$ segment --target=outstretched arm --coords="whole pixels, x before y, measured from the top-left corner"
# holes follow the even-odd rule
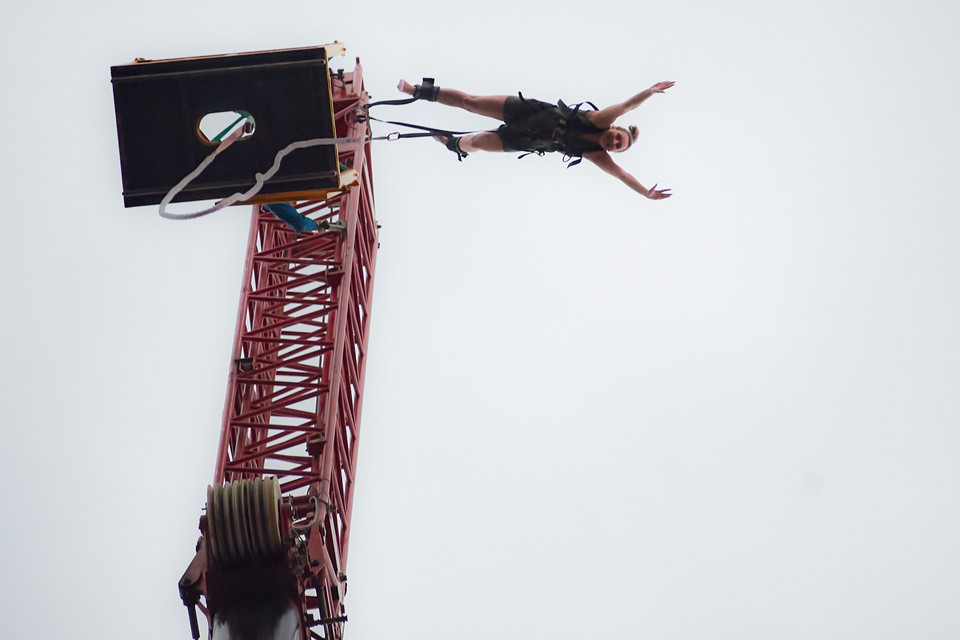
[[[596,111],[589,111],[584,113],[593,124],[601,128],[608,128],[620,117],[626,113],[636,108],[650,97],[656,93],[663,93],[675,84],[672,80],[654,84],[649,88],[635,95],[629,99],[621,103]]]
[[[655,200],[664,199],[671,196],[670,189],[658,189],[656,184],[650,188],[646,188],[635,178],[619,166],[605,150],[585,153],[583,157],[590,161],[605,172],[615,177],[632,189],[650,199]]]

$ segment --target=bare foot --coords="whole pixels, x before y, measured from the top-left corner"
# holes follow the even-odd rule
[[[408,95],[413,95],[415,91],[415,87],[407,82],[406,80],[401,79],[397,85],[397,89],[401,92]]]

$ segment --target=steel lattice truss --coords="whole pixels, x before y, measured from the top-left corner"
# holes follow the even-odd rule
[[[216,484],[263,476],[278,476],[283,499],[293,506],[294,522],[305,538],[311,567],[300,580],[301,599],[307,612],[304,638],[339,638],[342,632],[345,573],[360,421],[378,233],[375,219],[368,143],[339,148],[340,163],[359,172],[359,185],[319,202],[293,203],[300,213],[319,221],[339,222],[346,230],[331,230],[312,236],[295,234],[274,216],[257,206],[251,227],[234,351],[237,363],[229,380],[215,478]],[[337,136],[359,136],[367,133],[367,124],[356,120],[366,102],[359,63],[353,73],[331,78]]]

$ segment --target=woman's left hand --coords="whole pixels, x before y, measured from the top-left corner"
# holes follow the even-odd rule
[[[655,84],[650,87],[650,91],[654,93],[664,93],[668,89],[675,85],[675,81],[665,81],[663,82],[659,82]]]
[[[656,200],[668,198],[673,194],[670,193],[671,189],[658,189],[656,184],[647,191],[646,195],[647,199]]]

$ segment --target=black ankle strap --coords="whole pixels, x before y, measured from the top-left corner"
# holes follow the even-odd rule
[[[460,142],[461,138],[454,136],[450,136],[445,143],[446,148],[451,151],[457,154],[458,160],[462,162],[463,158],[467,157],[469,155],[460,148]]]
[[[413,95],[414,99],[422,99],[427,101],[436,102],[439,88],[434,85],[435,79],[424,77],[420,85],[415,85],[415,90]]]

